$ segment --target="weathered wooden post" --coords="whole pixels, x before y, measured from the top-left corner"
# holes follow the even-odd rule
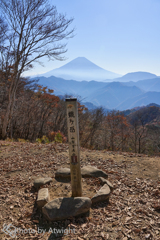
[[[81,175],[80,158],[79,139],[79,135],[78,116],[78,112],[77,99],[75,98],[68,98],[66,99],[67,113],[67,119],[68,131],[69,151],[70,164],[71,176],[72,196],[73,197],[81,197],[82,195],[82,190]]]

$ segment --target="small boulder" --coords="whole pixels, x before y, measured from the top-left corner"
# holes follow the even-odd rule
[[[37,204],[38,207],[41,208],[47,203],[51,200],[50,199],[48,188],[43,188],[38,191]]]
[[[55,174],[55,178],[70,178],[70,168],[61,168],[57,170]]]
[[[108,175],[103,171],[99,169],[98,169],[95,167],[88,165],[89,166],[84,166],[81,170],[82,177],[104,177],[108,178]]]
[[[57,198],[48,203],[42,208],[42,212],[44,216],[45,217],[50,221],[56,221],[63,220],[68,218],[77,216],[88,212],[91,206],[91,199],[86,197],[65,198],[60,197],[62,198]]]
[[[99,177],[100,180],[103,185],[106,184],[110,187],[111,191],[114,189],[113,185],[111,184],[113,183],[111,183],[106,179],[102,177]]]
[[[93,204],[96,203],[104,201],[108,201],[109,200],[110,192],[111,192],[109,187],[106,183],[92,198],[91,200]]]
[[[49,177],[45,177],[47,178],[38,178],[34,180],[34,186],[35,188],[39,188],[39,187],[44,185],[53,181],[53,179]]]

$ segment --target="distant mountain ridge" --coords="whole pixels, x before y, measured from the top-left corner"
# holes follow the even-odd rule
[[[128,86],[136,86],[144,90],[145,91],[152,91],[159,92],[160,90],[160,77],[155,77],[157,78],[142,80],[135,82],[132,81],[124,83]]]
[[[81,81],[69,80],[65,80],[61,78],[58,78],[54,76],[52,76],[47,78],[45,77],[38,77],[33,79],[38,80],[39,78],[39,84],[44,85],[42,86],[47,86],[52,89],[54,89],[54,93],[57,95],[63,95],[67,94],[75,96],[81,96],[82,98],[86,98],[88,95],[93,93],[98,89],[102,87],[106,86],[107,83],[103,82],[91,81],[90,82],[86,81]]]
[[[123,76],[119,74],[106,70],[98,66],[84,57],[77,57],[68,63],[56,69],[54,69],[50,71],[33,77],[49,77],[54,76],[58,78],[62,78],[65,80],[88,81],[109,82],[115,81],[118,82],[131,82],[129,81],[136,82],[142,80],[157,78],[158,77],[154,74],[147,72],[134,72],[128,73]]]
[[[114,81],[127,82],[131,82],[129,81],[136,82],[142,80],[157,78],[158,77],[154,74],[147,72],[131,72],[133,73],[128,73],[125,75],[121,77],[114,79]]]
[[[79,82],[74,80],[65,80],[61,78],[51,77],[47,78],[45,77],[33,78],[35,79],[39,79],[39,84],[46,86],[54,90],[54,94],[59,96],[63,96],[66,94],[76,97],[80,97],[80,98],[83,103],[87,102],[88,107],[91,109],[102,106],[108,109],[114,109],[122,111],[128,109],[145,106],[151,103],[154,103],[160,105],[160,79],[158,78],[151,79],[135,82],[126,82],[128,83],[120,82],[113,82],[105,83],[107,82],[87,81],[83,81]],[[156,91],[145,91],[145,85],[149,90],[151,86],[153,89],[154,84],[156,87]]]
[[[40,76],[48,77],[53,76],[65,79],[66,80],[71,80],[82,81],[84,80],[89,81],[93,80],[100,81],[105,81],[108,79],[113,79],[121,76],[120,74],[114,73],[110,71],[108,71],[98,66],[90,61],[84,57],[79,57],[75,59],[66,64],[59,68],[55,69],[52,70],[43,74],[39,75]]]
[[[138,96],[133,97],[126,100],[119,105],[118,108],[120,110],[130,109],[135,107],[138,106],[144,106],[149,105],[149,104],[154,102],[155,103],[159,105],[160,105],[160,92],[147,92]]]
[[[107,109],[114,109],[122,111],[128,109],[145,106],[151,103],[160,104],[160,77],[158,77],[154,74],[147,72],[133,72],[117,78],[117,74],[113,73],[102,68],[93,63],[87,59],[83,57],[79,57],[57,69],[55,69],[38,77],[40,85],[47,86],[54,90],[55,95],[63,97],[65,94],[72,96],[80,98],[82,102],[87,104],[87,106],[91,109],[102,106]]]
[[[113,83],[109,83],[105,86],[96,90],[97,91],[93,94],[89,95],[89,100],[87,100],[91,102],[95,105],[102,106],[111,109],[116,109],[114,108],[121,110],[118,106],[122,104],[121,103],[130,98],[138,96],[144,93],[144,91],[135,86],[131,86],[131,87],[126,86],[122,83],[118,82],[111,82]]]

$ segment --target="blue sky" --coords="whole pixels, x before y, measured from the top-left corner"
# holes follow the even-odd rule
[[[51,70],[59,67],[78,57],[85,57],[94,63],[103,68],[110,71],[124,75],[129,72],[144,71],[153,73],[160,76],[160,0],[79,0],[50,0],[51,4],[56,5],[58,13],[66,13],[68,18],[75,17],[72,26],[76,28],[75,34],[76,34],[74,38],[68,40],[68,46],[67,44],[68,51],[64,56],[68,59],[62,62],[58,61],[48,62],[45,58],[43,62],[45,67],[35,65],[35,68],[26,74],[28,75],[32,75],[44,73]]]

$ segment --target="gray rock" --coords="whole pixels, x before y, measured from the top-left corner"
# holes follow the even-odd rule
[[[38,207],[41,208],[47,203],[50,201],[50,197],[49,193],[48,188],[43,188],[38,191],[37,204]]]
[[[98,169],[95,167],[88,165],[89,166],[84,166],[81,170],[82,177],[104,177],[108,178],[108,175],[103,171],[99,169]]]
[[[55,174],[55,178],[70,178],[70,168],[61,168],[58,170],[57,171]]]
[[[108,178],[108,175],[103,171],[99,169],[98,169],[95,167],[88,165],[89,166],[84,166],[81,170],[82,177],[103,177]],[[70,168],[61,168],[55,173],[55,177],[58,178],[70,178]]]
[[[39,187],[44,185],[53,181],[52,178],[48,177],[49,178],[38,178],[34,180],[34,187],[39,188]]]
[[[65,219],[83,214],[89,211],[91,204],[92,203],[90,198],[84,197],[66,198],[64,198],[60,197],[62,198],[57,198],[48,203],[42,208],[42,212],[45,218],[46,218],[50,221],[56,221]]]
[[[109,187],[106,183],[97,193],[97,194],[93,196],[91,200],[93,204],[96,203],[109,200],[110,192],[111,192]]]
[[[112,184],[113,183],[111,183],[106,179],[102,177],[99,177],[100,180],[103,185],[106,184],[110,187],[111,190],[115,189],[114,188]]]

